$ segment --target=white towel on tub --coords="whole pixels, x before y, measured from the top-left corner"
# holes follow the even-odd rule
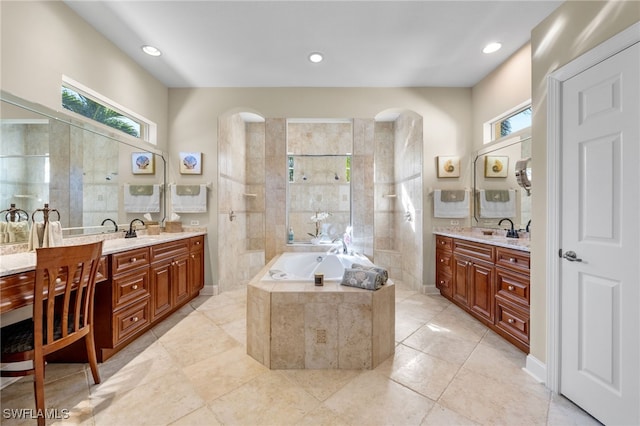
[[[136,191],[132,191],[132,188],[142,188],[143,185],[136,185],[124,184],[124,211],[130,213],[155,213],[160,212],[160,184],[148,185],[144,185],[153,188],[149,196],[147,192],[138,194],[137,195]]]
[[[433,191],[434,207],[434,217],[439,218],[465,218],[470,216],[470,210],[469,197],[467,191],[464,191],[464,199],[457,201],[442,201],[442,190],[437,189]]]
[[[207,188],[206,184],[201,184],[199,185],[171,185],[171,195],[172,211],[178,213],[201,213],[207,211]],[[196,188],[199,190],[194,190]]]

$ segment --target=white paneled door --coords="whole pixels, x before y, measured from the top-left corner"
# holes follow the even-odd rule
[[[562,86],[561,172],[560,254],[560,392],[605,424],[640,424],[640,106],[640,44],[636,44],[566,80]]]

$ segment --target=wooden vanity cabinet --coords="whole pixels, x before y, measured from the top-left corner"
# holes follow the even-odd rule
[[[478,319],[488,325],[493,325],[494,317],[494,281],[495,269],[493,264],[494,254],[494,248],[486,245],[460,240],[454,240],[453,259],[453,300],[460,305],[473,312]]]
[[[149,264],[150,256],[148,247],[144,247],[110,255],[110,279],[96,285],[94,308],[94,336],[97,349],[98,360],[102,362],[126,345],[144,330],[151,322],[149,307],[150,296],[149,289]]]
[[[197,236],[102,256],[98,271],[94,307],[94,335],[98,359],[102,363],[166,317],[198,295],[204,284],[204,236]],[[35,271],[29,271],[0,278],[0,296],[2,313],[26,306],[33,297]],[[86,353],[83,342],[78,342],[46,359],[52,362],[86,362]]]
[[[188,269],[187,265],[189,254],[189,240],[183,240],[156,245],[151,247],[151,267],[150,267],[152,295],[151,308],[151,313],[152,321],[156,321],[161,318],[172,312],[174,308],[182,305],[188,300],[190,295],[188,281]]]
[[[187,264],[188,270],[189,293],[191,297],[197,296],[204,286],[204,236],[198,236],[196,237],[192,237],[189,241],[189,256]]]
[[[455,238],[436,235],[436,285],[442,295],[471,314],[524,352],[529,353],[530,256],[527,252]]]
[[[452,280],[452,275],[453,255],[452,251],[453,245],[453,239],[448,237],[436,235],[436,286],[440,291],[442,295],[448,298],[451,298],[453,293]]]

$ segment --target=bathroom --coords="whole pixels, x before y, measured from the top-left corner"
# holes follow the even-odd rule
[[[53,108],[58,106],[60,74],[69,74],[100,92],[119,99],[133,110],[140,111],[157,123],[157,149],[168,153],[168,159],[174,159],[185,149],[203,152],[203,175],[182,177],[184,183],[211,182],[213,196],[209,199],[209,213],[188,215],[187,219],[207,228],[205,275],[205,294],[224,293],[252,277],[252,273],[286,246],[286,119],[346,119],[354,122],[354,156],[359,155],[371,174],[376,158],[364,141],[375,141],[375,127],[386,127],[399,117],[415,117],[422,140],[420,190],[415,196],[417,214],[412,223],[401,222],[408,229],[414,224],[419,250],[417,269],[403,268],[403,277],[422,293],[435,292],[435,277],[433,228],[452,226],[451,220],[432,218],[431,189],[471,189],[473,153],[483,146],[482,123],[532,98],[534,112],[533,125],[540,135],[546,131],[542,104],[546,93],[543,80],[553,61],[547,55],[558,55],[562,64],[575,56],[544,37],[552,21],[548,21],[532,34],[532,44],[525,45],[474,87],[341,88],[167,88],[134,65],[131,60],[61,3],[2,4],[3,30],[25,41],[20,45],[3,41],[3,89],[19,97]],[[231,200],[240,202],[237,206],[219,198],[227,172],[222,157],[223,126],[227,122],[247,130],[242,132],[247,148],[258,140],[274,144],[264,151],[264,174],[249,175]],[[353,203],[354,237],[371,237],[357,249],[375,255],[375,250],[399,249],[388,239],[388,228],[381,226],[390,199],[382,196],[392,194],[389,182],[367,179],[362,183],[373,185],[360,193],[353,188],[353,197],[366,195],[369,199]],[[594,8],[575,17],[573,6],[568,4],[562,6],[569,21],[582,28],[597,14],[618,17],[597,30],[584,44],[590,48],[609,35],[633,23],[634,14]],[[532,257],[537,265],[532,272],[532,281],[545,282],[545,209],[544,191],[537,198],[534,190],[533,229],[541,237],[532,239]],[[546,294],[544,290],[532,294],[532,356],[545,361],[547,348],[545,324]],[[436,158],[443,155],[460,156],[461,178],[445,179],[437,177]],[[532,151],[534,176],[544,175],[547,146],[534,143]],[[220,267],[222,259],[239,254],[246,257],[235,257],[251,269],[238,277]],[[264,229],[264,238],[256,238],[251,231],[239,238],[222,239],[220,235],[229,235],[227,227],[241,223],[248,229]],[[169,182],[179,177],[176,161],[168,161]],[[250,169],[256,150],[246,149],[246,161],[240,167]],[[122,77],[117,84],[107,77],[115,72],[122,72]],[[472,226],[470,218],[460,220],[455,226]],[[551,53],[535,51],[544,42]],[[47,24],[31,26],[27,17]],[[563,34],[561,40],[572,40],[576,34]],[[231,208],[237,215],[233,222],[228,219]],[[358,171],[353,169],[354,186]],[[541,177],[539,189],[545,185]],[[363,151],[358,152],[358,140]],[[242,194],[256,194],[255,198]]]

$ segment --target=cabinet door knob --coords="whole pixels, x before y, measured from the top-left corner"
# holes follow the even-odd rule
[[[195,259],[195,255],[192,254],[191,257],[193,259]]]
[[[509,258],[509,261],[512,263],[517,263],[517,259],[515,258]]]
[[[514,324],[515,322],[516,321],[512,318],[509,318],[508,321],[510,324]]]
[[[442,280],[441,279],[440,284],[444,285],[446,283],[444,282],[446,281]]]
[[[132,289],[135,290],[138,288],[137,284],[133,284],[135,285],[132,285]]]
[[[55,282],[58,284],[60,284],[62,281],[60,277],[59,277],[57,278],[56,278]]]
[[[137,258],[134,257],[130,259],[131,264],[132,263],[137,261]]]
[[[194,244],[199,245],[200,245],[200,241],[198,241]]]
[[[440,259],[440,262],[443,263],[444,263],[444,259]]]
[[[132,318],[132,322],[136,322],[140,319],[136,316],[135,316]]]
[[[515,289],[516,288],[512,285],[509,285],[508,288],[509,291],[514,291]]]

